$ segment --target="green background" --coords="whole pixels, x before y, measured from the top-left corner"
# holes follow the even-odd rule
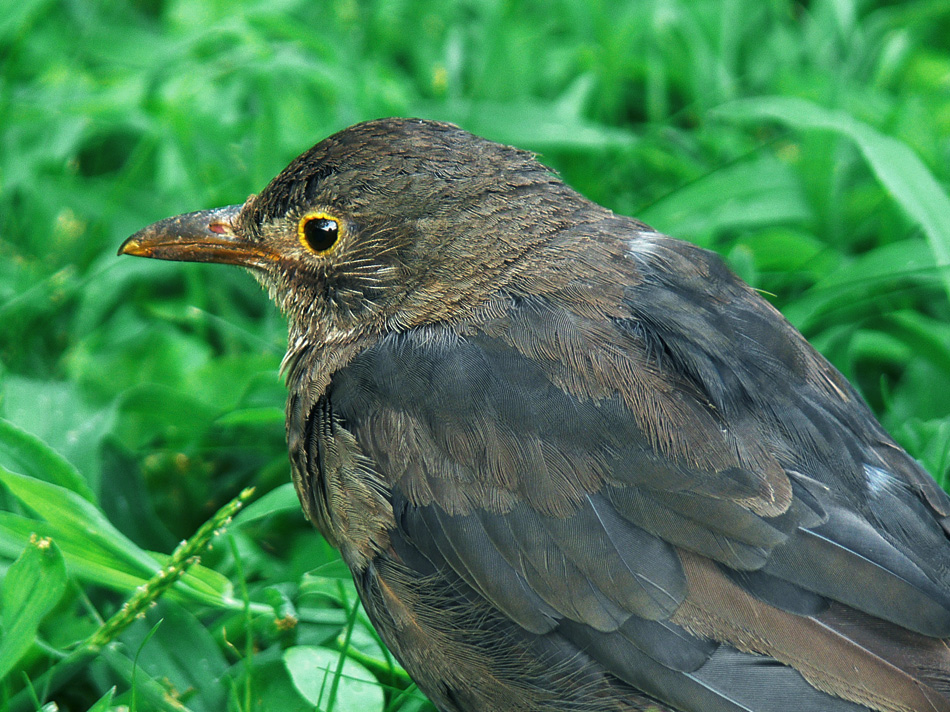
[[[950,10],[947,1],[650,0],[618,2],[378,0],[341,2],[185,0],[0,0],[0,418],[0,708],[69,709],[307,710],[421,710],[428,705],[382,648],[359,609],[343,566],[303,519],[291,490],[283,436],[284,389],[276,373],[285,344],[285,324],[249,275],[232,268],[115,258],[115,250],[128,233],[170,214],[242,202],[299,153],[325,136],[358,121],[392,114],[448,120],[489,138],[531,149],[585,196],[722,254],[734,270],[766,295],[855,383],[891,433],[945,485],[950,455]],[[153,580],[143,591],[142,617],[120,608],[177,546],[249,484],[269,495],[237,518],[185,580],[171,587]]]

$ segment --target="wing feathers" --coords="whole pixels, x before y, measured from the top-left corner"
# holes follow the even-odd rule
[[[839,509],[833,510],[828,523],[813,530],[801,530],[786,544],[776,548],[763,570],[816,592],[921,633],[939,637],[950,637],[950,593],[937,587],[914,562],[904,555],[864,521],[851,513]]]
[[[812,618],[797,616],[763,604],[741,590],[718,571],[712,562],[684,552],[682,556],[689,586],[689,596],[671,620],[694,633],[728,642],[740,650],[768,655],[796,669],[816,688],[884,712],[950,712],[950,702],[904,671],[831,628]]]
[[[950,637],[949,566],[941,527],[933,509],[946,501],[919,484],[916,466],[891,447],[843,381],[830,377],[827,365],[775,324],[773,315],[751,307],[745,323],[785,356],[764,359],[761,373],[747,370],[741,353],[736,364],[701,358],[701,341],[742,326],[715,321],[720,306],[709,304],[680,320],[712,331],[693,340],[682,325],[633,324],[628,315],[592,326],[589,315],[566,318],[563,307],[543,304],[543,298],[503,303],[492,326],[461,325],[453,338],[425,338],[425,328],[383,338],[333,379],[328,394],[342,426],[350,429],[391,488],[396,530],[391,555],[428,576],[459,579],[521,633],[562,641],[551,649],[588,654],[602,670],[673,706],[703,712],[785,712],[788,700],[807,712],[950,712],[944,641],[932,648],[921,635]],[[760,391],[766,382],[786,376],[773,390],[777,402],[762,402]],[[887,505],[895,495],[901,506],[899,518]],[[890,466],[867,469],[860,458]],[[672,325],[676,341],[663,341]]]

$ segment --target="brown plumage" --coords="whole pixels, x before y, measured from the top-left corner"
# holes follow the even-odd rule
[[[770,305],[728,271],[716,256],[586,201],[525,152],[495,144],[444,123],[391,119],[357,125],[317,144],[244,204],[160,221],[129,238],[119,252],[160,258],[238,264],[249,268],[289,318],[287,435],[295,485],[306,513],[349,564],[370,619],[420,687],[445,712],[661,709],[685,712],[950,712],[950,546],[947,539],[950,499],[883,430],[851,386]]]

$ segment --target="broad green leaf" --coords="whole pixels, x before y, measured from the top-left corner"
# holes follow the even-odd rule
[[[31,477],[14,473],[0,467],[0,481],[24,504],[45,520],[75,535],[80,535],[96,545],[118,555],[139,573],[149,576],[157,569],[156,561],[116,529],[94,505],[68,489]]]
[[[70,573],[82,579],[121,591],[130,591],[145,582],[146,577],[129,573],[129,567],[125,559],[74,532],[59,527],[52,523],[23,517],[7,512],[0,511],[0,555],[9,558],[15,557],[33,534],[55,539],[66,561]]]
[[[18,535],[21,539],[31,530],[43,532],[60,542],[71,568],[76,565],[76,574],[122,590],[131,590],[153,576],[167,557],[154,555],[140,548],[115,528],[102,513],[90,503],[67,489],[26,476],[13,473],[0,467],[0,480],[27,506],[46,521],[39,523],[0,511],[0,548]],[[231,586],[225,577],[209,570],[193,567],[172,590],[210,605],[234,607],[237,603],[231,599]]]
[[[773,272],[777,274],[800,273],[819,279],[832,270],[839,259],[839,255],[814,235],[806,231],[778,226],[774,226],[749,232],[742,236],[740,243],[746,245],[752,252],[756,267],[761,272]]]
[[[251,669],[253,696],[251,711],[256,712],[325,712],[320,708],[316,708],[301,696],[282,661],[265,662],[257,658],[255,666]],[[380,708],[369,708],[364,712],[379,712]]]
[[[923,240],[910,240],[883,245],[843,264],[820,280],[804,295],[783,308],[783,313],[798,328],[803,331],[810,329],[823,315],[839,310],[847,310],[876,303],[881,290],[888,285],[903,281],[940,285],[935,273],[933,257]]]
[[[380,684],[366,668],[352,660],[344,657],[340,667],[342,653],[317,646],[294,646],[284,651],[283,659],[298,692],[312,704],[330,712],[363,712],[382,709],[384,698],[383,690]],[[339,681],[333,706],[329,707],[329,697],[333,679],[339,673]]]
[[[73,380],[51,380],[11,374],[4,382],[1,414],[9,421],[29,432],[71,464],[82,476],[91,491],[97,494],[101,491],[99,449],[105,437],[111,433],[116,423],[116,409],[114,405],[97,405],[90,402],[83,388]],[[27,472],[42,479],[52,480],[50,475]],[[58,482],[69,487],[69,482]]]
[[[60,599],[66,587],[67,577],[62,555],[52,540],[34,536],[18,558],[7,572],[0,590],[0,618],[3,624],[3,636],[0,642],[0,679],[4,678],[30,649],[42,621]]]
[[[889,314],[887,322],[892,334],[911,348],[918,358],[922,357],[930,360],[933,365],[941,370],[945,376],[950,376],[950,325],[941,320],[937,320],[916,312],[906,311]]]
[[[193,564],[171,591],[172,595],[176,592],[186,597],[198,600],[206,604],[234,608],[241,604],[234,599],[233,585],[227,577],[215,570],[199,564]],[[164,553],[148,552],[163,565],[172,557]],[[174,598],[181,598],[178,594]]]
[[[855,142],[879,180],[914,221],[922,228],[941,274],[945,289],[950,297],[950,197],[914,151],[904,143],[882,133],[841,110],[831,110],[797,97],[770,96],[736,101],[722,105],[717,111],[722,116],[739,119],[774,119],[801,129],[819,129],[833,131],[849,138]]]
[[[758,159],[720,168],[680,188],[647,208],[639,218],[668,234],[708,246],[713,233],[718,231],[784,223],[802,223],[813,216],[805,200],[801,185],[792,169],[776,159],[763,157]]]
[[[902,445],[912,448],[919,454],[919,458],[928,470],[946,490],[950,484],[950,417],[925,421],[914,418],[901,420],[892,426],[892,432]]]
[[[26,518],[7,512],[0,511],[0,556],[11,558],[16,556],[33,534],[54,539],[62,553],[70,574],[82,580],[123,592],[131,592],[148,581],[150,574],[137,574],[130,572],[128,560],[123,556],[70,529],[59,526],[55,523]],[[166,594],[178,600],[189,599],[207,605],[232,609],[242,608],[243,604],[233,600],[233,586],[227,578],[212,569],[197,564],[191,566],[182,579]],[[168,555],[153,553],[155,570],[169,559]]]
[[[286,483],[277,487],[250,504],[235,517],[235,524],[241,526],[245,525],[272,515],[290,512],[301,512],[301,506],[292,483]]]
[[[165,680],[160,676],[154,677],[135,664],[135,655],[137,651],[129,651],[123,646],[106,645],[102,648],[97,659],[107,666],[116,678],[122,680],[125,686],[131,687],[130,694],[123,695],[123,699],[131,696],[135,703],[126,709],[154,712],[192,712],[192,708],[176,696],[171,695]]]
[[[165,680],[178,690],[191,690],[187,701],[189,708],[197,712],[218,712],[225,709],[226,685],[207,685],[207,680],[220,680],[227,674],[228,662],[223,651],[212,634],[193,613],[181,606],[167,602],[160,607],[146,614],[145,621],[138,621],[122,634],[123,647],[136,653],[135,662],[141,670],[157,679]]]
[[[72,464],[38,438],[5,419],[0,419],[0,452],[10,458],[24,474],[59,485],[77,494],[90,502],[95,502],[95,497],[87,482]]]

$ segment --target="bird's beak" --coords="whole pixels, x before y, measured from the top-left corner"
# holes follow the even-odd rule
[[[277,259],[277,255],[264,245],[242,236],[236,229],[236,219],[241,209],[241,204],[226,207],[190,213],[161,220],[135,233],[122,244],[118,251],[119,255],[126,254],[168,260],[198,262],[212,262],[259,268],[264,268]]]

